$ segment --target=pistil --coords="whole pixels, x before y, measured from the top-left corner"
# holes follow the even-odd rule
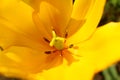
[[[51,39],[53,40],[51,40],[49,45],[52,47],[54,47],[58,50],[63,50],[65,45],[64,46],[65,42],[65,38],[57,36],[55,32],[56,31],[52,31],[53,38]]]

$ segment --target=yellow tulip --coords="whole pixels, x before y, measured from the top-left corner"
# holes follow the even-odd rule
[[[0,57],[0,73],[8,77],[17,77],[22,79],[35,80],[92,80],[94,74],[108,67],[114,63],[120,60],[120,23],[114,23],[112,22],[98,28],[96,27],[99,22],[104,8],[105,0],[75,0],[74,5],[72,0],[30,0],[29,5],[21,0],[0,0],[0,50],[1,48]]]

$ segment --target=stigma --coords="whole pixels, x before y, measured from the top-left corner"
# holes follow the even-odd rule
[[[56,31],[52,31],[52,37],[53,35],[52,39],[49,44],[51,47],[54,47],[58,50],[63,50],[65,45],[64,46],[65,41],[65,38],[57,36],[55,32]]]

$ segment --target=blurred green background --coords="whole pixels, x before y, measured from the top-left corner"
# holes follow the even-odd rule
[[[120,21],[120,0],[107,0],[104,11],[103,16],[99,25],[102,25],[107,23],[111,21],[116,21],[114,22]]]

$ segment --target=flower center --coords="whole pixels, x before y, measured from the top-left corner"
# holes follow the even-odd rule
[[[49,61],[53,60],[53,62],[56,58],[58,61],[58,56],[60,60],[62,58],[63,60],[63,58],[67,61],[68,65],[69,65],[75,61],[78,61],[80,56],[79,54],[75,54],[68,50],[71,48],[74,48],[72,49],[76,50],[79,48],[73,44],[67,45],[65,45],[66,39],[68,34],[66,32],[65,37],[66,38],[60,37],[57,35],[56,34],[54,30],[52,32],[52,38],[50,42],[47,38],[44,37],[44,40],[49,43],[49,46],[54,48],[52,49],[54,50],[51,50],[45,51],[45,54],[52,54],[50,55],[49,55],[47,60]]]
[[[54,30],[52,32],[52,36],[53,36],[51,41],[50,42],[47,38],[43,37],[44,40],[48,43],[49,43],[50,48],[51,47],[54,47],[56,49],[52,50],[45,51],[46,54],[56,53],[57,51],[60,52],[61,57],[62,56],[64,51],[70,48],[77,49],[79,48],[76,46],[73,45],[75,44],[71,44],[68,46],[65,45],[66,39],[68,34],[66,33],[64,38],[62,37],[57,36]],[[76,54],[71,54],[74,55]]]
[[[53,38],[52,39],[49,45],[52,47],[54,47],[58,50],[63,50],[64,48],[64,46],[65,38],[60,37],[56,35],[55,31],[52,31]]]

